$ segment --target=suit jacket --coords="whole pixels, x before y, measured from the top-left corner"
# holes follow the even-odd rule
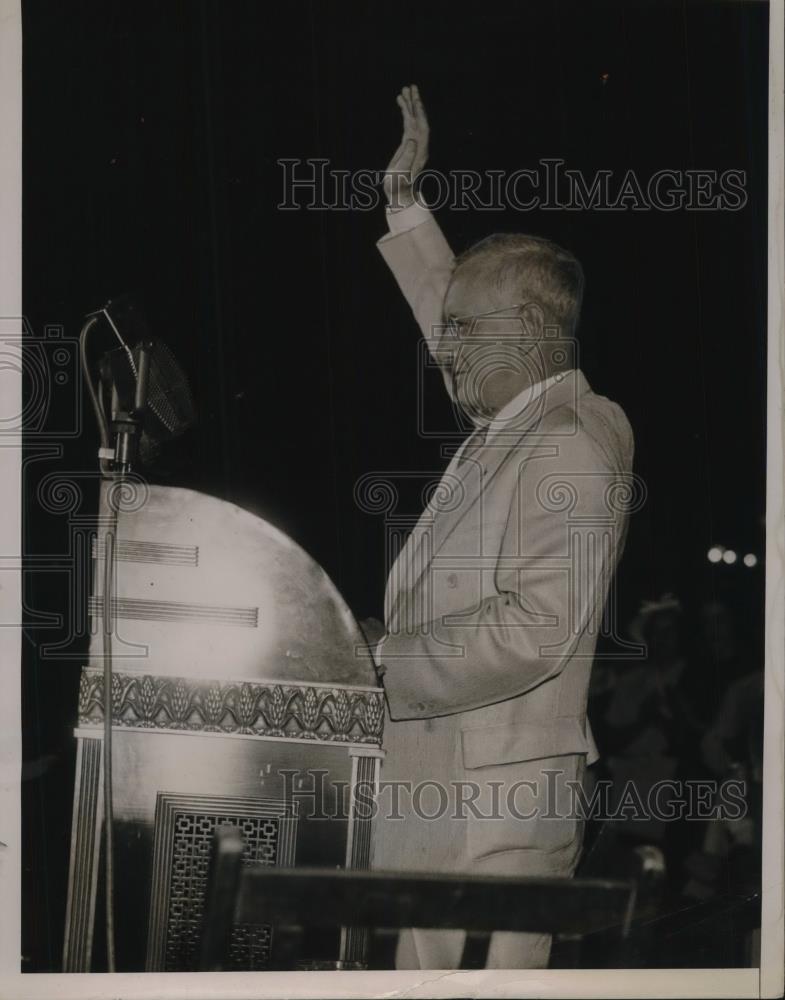
[[[451,465],[390,573],[385,603],[387,635],[380,650],[389,716],[382,782],[430,783],[431,806],[398,804],[408,820],[405,837],[395,824],[381,824],[377,862],[386,867],[460,870],[478,859],[528,849],[550,853],[575,844],[579,824],[515,823],[507,810],[505,822],[479,824],[469,816],[462,827],[439,817],[414,829],[413,812],[438,811],[439,785],[481,778],[483,802],[493,780],[507,785],[536,778],[529,802],[542,805],[543,774],[555,765],[563,774],[559,780],[574,780],[598,757],[585,712],[593,656],[612,577],[624,547],[632,489],[633,438],[629,424],[619,405],[593,392],[580,370],[573,370],[524,409],[514,425],[459,466]],[[410,306],[435,357],[442,322],[442,305],[454,258],[434,219],[409,231],[384,237],[378,245]],[[443,369],[446,387],[452,392],[449,370]]]

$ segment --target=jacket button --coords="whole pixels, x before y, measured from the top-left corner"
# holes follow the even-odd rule
[[[454,589],[458,586],[458,576],[454,573],[450,573],[447,578],[447,584],[449,588]]]

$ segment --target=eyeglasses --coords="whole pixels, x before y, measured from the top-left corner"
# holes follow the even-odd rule
[[[513,310],[519,310],[528,303],[518,303],[494,310],[478,314],[469,314],[459,317],[448,316],[445,323],[447,331],[456,338],[461,338],[463,330],[467,328],[470,333],[477,321],[482,319],[494,317],[503,318],[515,318],[513,317],[504,317],[500,314]]]

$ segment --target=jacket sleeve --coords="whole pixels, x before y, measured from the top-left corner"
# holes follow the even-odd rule
[[[446,615],[408,632],[388,635],[381,647],[385,688],[392,719],[398,720],[455,714],[518,696],[560,673],[574,653],[577,642],[589,626],[597,629],[626,524],[626,515],[613,510],[614,473],[599,461],[596,450],[573,443],[563,446],[559,461],[520,462],[501,547],[493,574],[493,591],[464,613]]]
[[[377,245],[413,312],[434,361],[439,365],[448,392],[454,399],[451,373],[452,351],[442,336],[444,329],[443,303],[454,265],[454,256],[441,230],[432,215],[428,214],[427,218],[414,228],[398,233],[389,233],[379,240]]]

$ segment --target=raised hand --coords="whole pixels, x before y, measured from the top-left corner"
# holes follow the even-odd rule
[[[394,210],[405,208],[414,202],[413,186],[416,178],[426,164],[428,156],[429,126],[423,103],[417,85],[405,86],[396,99],[402,113],[403,125],[403,133],[401,142],[386,169],[383,185],[388,204]]]

